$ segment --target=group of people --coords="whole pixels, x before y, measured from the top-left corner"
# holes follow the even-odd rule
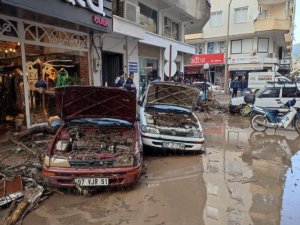
[[[228,87],[230,91],[229,90],[229,95],[232,95],[232,98],[237,97],[237,93],[239,89],[242,97],[243,96],[244,96],[248,88],[248,83],[244,75],[241,80],[238,80],[238,79],[237,75],[232,82],[230,78],[229,80]]]
[[[125,82],[125,74],[123,70],[121,70],[118,77],[115,79],[115,83],[116,87],[122,88],[126,88],[127,90],[128,91],[136,94],[136,85],[135,85],[133,80],[134,78],[134,73],[132,72],[129,73],[129,77]]]

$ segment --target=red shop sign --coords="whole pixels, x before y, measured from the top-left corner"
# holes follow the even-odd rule
[[[94,23],[100,26],[104,27],[108,27],[109,21],[105,18],[104,18],[94,15],[93,18],[92,17]]]
[[[205,63],[212,64],[224,64],[224,53],[219,53],[217,54],[201,54],[193,55],[191,58],[191,64],[196,65],[204,65]]]

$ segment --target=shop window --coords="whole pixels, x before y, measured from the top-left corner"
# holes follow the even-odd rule
[[[259,50],[256,50],[260,53],[268,53],[269,42],[269,38],[258,38],[258,45],[257,49]]]
[[[144,26],[145,27],[147,31],[154,33],[158,33],[158,26],[157,19],[158,21],[157,11],[141,3],[139,3],[140,11],[140,24]]]
[[[140,91],[139,89],[140,94],[143,94],[149,82],[155,79],[159,76],[158,63],[159,62],[158,59],[153,59],[140,57],[139,62],[139,66],[140,66],[139,70],[140,74]]]
[[[207,53],[223,53],[225,50],[225,42],[221,41],[222,42],[208,42],[208,46]]]
[[[238,8],[235,8],[234,11],[234,21],[235,23],[239,23],[248,22],[248,7],[242,7]]]
[[[210,15],[210,25],[211,27],[222,26],[223,24],[223,11],[219,11],[215,12],[212,12]]]
[[[241,54],[242,52],[242,40],[232,40],[231,43],[231,53],[234,54]]]
[[[179,40],[179,23],[177,23],[166,17],[164,19],[164,36],[175,40]]]

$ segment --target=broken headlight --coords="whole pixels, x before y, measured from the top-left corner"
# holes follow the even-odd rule
[[[147,126],[144,126],[144,124],[141,128],[142,132],[145,133],[159,134],[159,130],[155,128]]]
[[[204,137],[203,132],[199,131],[192,131],[190,132],[189,133],[187,136],[189,137],[202,138]]]
[[[134,157],[132,155],[126,156],[128,155],[125,155],[121,156],[117,157],[117,158],[114,164],[114,167],[128,167],[133,166],[134,161]]]

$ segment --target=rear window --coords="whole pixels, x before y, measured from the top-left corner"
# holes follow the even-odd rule
[[[262,93],[259,97],[260,98],[275,98],[279,97],[280,89],[281,88],[277,88],[271,87],[273,88],[269,88],[267,89],[263,92]]]
[[[282,97],[285,98],[300,97],[300,91],[295,87],[284,87],[282,93]]]

